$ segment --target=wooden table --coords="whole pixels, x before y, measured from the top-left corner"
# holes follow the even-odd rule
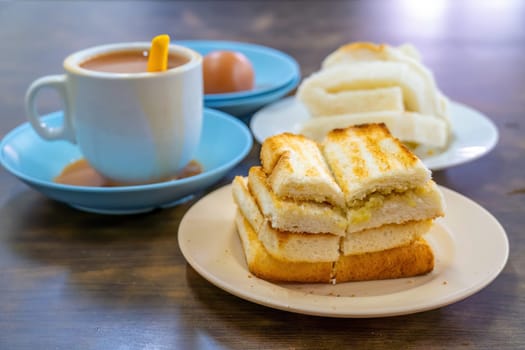
[[[500,142],[491,153],[477,161],[434,173],[438,183],[468,196],[489,210],[504,225],[510,241],[510,258],[504,270],[492,284],[468,299],[440,309],[406,316],[372,319],[336,319],[308,316],[271,309],[237,298],[210,284],[187,264],[177,245],[177,230],[183,215],[204,193],[179,207],[135,216],[101,216],[77,211],[47,198],[28,187],[2,169],[0,175],[0,349],[165,349],[221,348],[248,349],[279,348],[291,349],[314,348],[415,348],[510,349],[525,348],[525,256],[524,224],[525,220],[525,29],[525,6],[519,1],[470,2],[368,1],[210,1],[158,2],[120,1],[103,2],[26,1],[0,3],[0,137],[24,121],[23,96],[30,82],[42,75],[62,72],[61,61],[67,54],[86,47],[111,42],[147,40],[164,31],[176,39],[217,39],[246,41],[274,47],[293,55],[301,65],[303,77],[318,69],[321,59],[340,45],[357,39],[398,44],[409,41],[420,49],[443,91],[453,100],[460,101],[488,115],[500,130]],[[230,182],[235,174],[246,174],[248,167],[258,162],[259,145],[255,145],[249,156],[208,192]],[[59,109],[54,95],[41,99],[41,112]]]

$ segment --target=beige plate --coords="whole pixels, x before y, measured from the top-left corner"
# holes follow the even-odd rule
[[[492,215],[473,201],[451,190],[441,187],[447,204],[446,216],[438,221],[426,236],[435,253],[436,261],[434,272],[420,277],[380,281],[343,283],[335,285],[319,284],[272,283],[255,277],[248,271],[240,241],[234,225],[235,205],[232,199],[231,186],[228,185],[213,192],[200,200],[186,213],[180,225],[178,234],[179,246],[188,263],[202,276],[216,286],[243,299],[278,309],[305,314],[336,317],[382,317],[414,313],[437,308],[459,301],[477,292],[494,280],[506,264],[509,249],[508,242],[504,229]]]

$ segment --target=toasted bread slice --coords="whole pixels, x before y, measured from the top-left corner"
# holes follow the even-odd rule
[[[232,183],[232,193],[234,201],[235,202],[245,218],[247,218],[253,228],[257,233],[261,228],[265,221],[264,217],[261,212],[255,200],[249,191],[246,178],[240,176],[236,176]]]
[[[344,206],[344,195],[336,183],[316,142],[299,135],[283,133],[268,138],[263,142],[260,155],[263,169],[268,176],[268,182],[273,192],[280,197],[303,201],[308,200],[319,202],[327,202],[339,206]]]
[[[351,114],[337,115],[324,118],[311,118],[302,124],[301,133],[307,137],[319,142],[326,136],[328,132],[334,129],[369,123],[385,123],[392,135],[404,142],[415,143],[437,148],[442,148],[446,146],[448,138],[448,132],[446,123],[441,119],[431,115],[425,115],[414,112],[406,112],[388,111],[383,111]]]
[[[269,253],[274,257],[278,259],[290,261],[319,262],[328,262],[337,260],[339,252],[340,237],[330,234],[318,234],[296,233],[281,231],[274,229],[270,226],[269,222],[265,221],[254,199],[250,193],[244,178],[240,177],[236,177],[233,182],[232,189],[234,199],[240,211],[244,217],[250,224],[257,234],[259,239]]]
[[[331,281],[332,277],[333,262],[294,262],[277,259],[268,253],[250,224],[238,210],[235,220],[238,233],[240,237],[249,271],[256,276],[266,280],[288,282],[322,282],[327,283]]]
[[[397,278],[410,277],[421,275],[431,272],[434,267],[434,256],[431,248],[423,238],[419,239],[403,246],[377,252],[348,255],[342,255],[335,265],[335,281],[338,283],[354,281],[376,280]]]
[[[348,209],[347,214],[348,223],[347,232],[350,233],[378,227],[387,224],[401,224],[409,221],[428,220],[443,216],[445,203],[441,193],[434,181],[430,180],[424,185],[401,193],[395,192],[388,194],[374,193],[368,196],[366,200],[357,202],[355,206]]]
[[[395,111],[400,112],[404,111],[403,96],[401,88],[396,86],[391,87],[374,88],[363,90],[347,90],[334,93],[330,93],[324,89],[301,89],[298,97],[308,108],[309,112],[312,117],[324,117],[335,115],[382,111]]]
[[[278,259],[296,262],[332,262],[338,259],[340,242],[341,237],[330,234],[318,234],[300,233],[280,231],[272,228],[267,220],[258,233],[258,237],[270,255]]]
[[[235,220],[237,231],[241,240],[247,264],[248,270],[256,276],[265,280],[281,282],[301,282],[310,283],[321,282],[325,283],[332,282],[342,282],[385,279],[417,276],[430,272],[434,266],[434,257],[430,246],[421,238],[407,245],[377,252],[340,256],[336,262],[294,262],[277,259],[268,253],[250,224],[238,210]]]
[[[417,157],[413,154],[398,140],[391,135],[384,124],[365,124],[342,129],[337,129],[330,131],[322,143],[323,153],[336,180],[343,192],[348,206],[352,207],[372,193],[377,192],[385,194],[392,192],[401,192],[425,185],[430,179],[430,172]]]
[[[285,231],[304,233],[328,233],[340,236],[344,236],[347,225],[347,220],[343,211],[337,207],[327,203],[319,203],[311,201],[297,201],[280,198],[271,190],[266,174],[261,167],[254,166],[249,170],[248,183],[249,189],[256,201],[258,206],[266,219],[270,221],[272,228]]]
[[[350,255],[381,251],[405,245],[414,241],[429,231],[433,224],[433,220],[422,220],[418,221],[411,221],[400,224],[388,224],[375,228],[367,229],[357,232],[347,233],[341,244],[341,250],[343,255]]]

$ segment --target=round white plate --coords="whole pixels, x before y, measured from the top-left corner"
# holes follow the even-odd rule
[[[498,139],[498,131],[495,125],[489,118],[478,111],[464,105],[454,102],[450,102],[450,119],[454,136],[452,141],[444,152],[430,156],[420,158],[430,170],[438,170],[450,167],[474,160],[484,155],[494,148]],[[309,114],[306,108],[294,97],[288,97],[263,108],[254,114],[251,120],[250,127],[256,140],[261,143],[268,137],[283,132],[300,133],[301,123],[309,119]]]
[[[446,216],[438,221],[425,237],[433,249],[435,256],[435,270],[424,276],[392,280],[330,284],[309,284],[273,283],[257,278],[248,271],[242,247],[234,223],[236,208],[231,195],[231,186],[227,185],[213,192],[200,200],[186,213],[179,227],[178,238],[180,248],[187,261],[196,271],[213,284],[226,291],[241,298],[277,309],[312,315],[339,317],[382,317],[414,313],[438,308],[461,300],[477,292],[494,280],[504,267],[508,257],[508,242],[504,229],[491,214],[471,200],[446,188],[442,188],[447,205]]]

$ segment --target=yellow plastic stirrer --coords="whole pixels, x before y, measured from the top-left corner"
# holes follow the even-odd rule
[[[166,70],[168,66],[168,54],[170,39],[169,35],[164,34],[154,37],[152,41],[148,59],[147,70],[149,72],[158,72]]]

